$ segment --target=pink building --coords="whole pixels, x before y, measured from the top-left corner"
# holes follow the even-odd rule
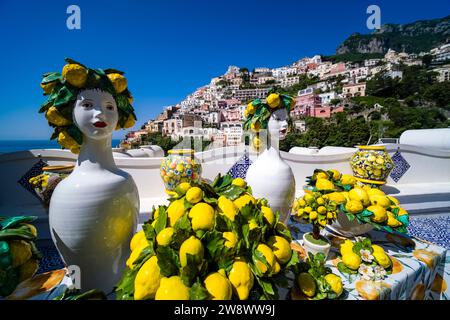
[[[343,106],[339,106],[335,107],[327,105],[322,105],[324,106],[313,108],[315,109],[310,109],[310,115],[308,115],[312,117],[325,118],[329,118],[332,114],[345,111]]]
[[[310,116],[311,109],[320,108],[321,106],[321,99],[316,93],[315,95],[313,91],[310,87],[309,89],[301,90],[296,98],[296,102],[294,107],[291,111],[291,116],[297,117],[300,116]]]
[[[311,88],[299,91],[299,94],[296,98],[296,102],[294,107],[291,111],[291,116],[295,117],[304,116],[326,118],[330,117],[334,113],[341,112],[345,111],[344,110],[343,106],[338,106],[334,107],[326,104],[322,104],[321,99],[319,95],[315,94]]]
[[[231,122],[240,121],[241,119],[241,113],[239,109],[240,108],[231,108],[233,109],[229,109],[223,110],[221,112],[221,122]]]

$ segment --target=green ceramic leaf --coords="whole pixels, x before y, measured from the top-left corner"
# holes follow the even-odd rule
[[[204,300],[208,299],[209,295],[208,291],[205,289],[199,281],[198,281],[190,288],[189,293],[191,301],[192,300]]]
[[[65,58],[65,61],[70,64],[76,64],[81,66],[87,69],[89,69],[86,66],[70,58]]]
[[[70,136],[80,145],[83,143],[83,135],[82,133],[75,125],[71,125],[71,126],[67,128],[67,131]]]
[[[59,91],[56,98],[54,102],[54,106],[56,107],[64,105],[73,99],[77,98],[76,97],[75,92],[67,86],[63,86]]]
[[[125,73],[116,69],[110,68],[107,69],[103,70],[105,74],[117,73],[118,74],[122,75]]]

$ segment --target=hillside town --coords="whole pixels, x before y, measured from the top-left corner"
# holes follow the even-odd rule
[[[334,62],[319,55],[303,58],[290,65],[276,68],[258,67],[251,70],[230,65],[225,74],[211,79],[209,84],[199,88],[176,105],[167,106],[156,118],[143,124],[140,130],[128,132],[120,147],[129,148],[136,147],[143,143],[142,137],[152,133],[158,133],[175,141],[186,138],[199,138],[211,142],[211,147],[235,146],[242,143],[244,112],[247,103],[253,99],[263,99],[275,87],[292,93],[295,97],[295,105],[291,110],[291,116],[295,130],[300,133],[307,130],[304,118],[309,117],[329,118],[335,113],[343,112],[351,97],[366,96],[366,82],[378,74],[382,74],[386,77],[401,79],[403,75],[401,69],[402,65],[410,66],[423,64],[424,56],[429,56],[431,60],[431,71],[437,72],[437,81],[450,81],[450,44],[445,44],[424,53],[416,54],[395,51],[391,49],[381,58],[374,58],[356,62]],[[301,84],[307,83],[306,87],[296,90]]]

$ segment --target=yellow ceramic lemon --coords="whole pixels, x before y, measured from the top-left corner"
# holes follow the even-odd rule
[[[186,193],[186,200],[192,204],[195,204],[199,202],[203,199],[203,191],[198,187],[191,187]]]
[[[246,111],[247,115],[252,115],[254,114],[256,110],[255,111],[255,107],[252,103],[251,101],[247,106]]]
[[[253,146],[256,150],[260,150],[258,149],[262,148],[263,144],[262,140],[257,136],[255,136],[252,141]]]
[[[135,124],[136,118],[135,120],[134,116],[131,114],[130,113],[123,127],[125,129],[127,129],[133,127]]]
[[[268,266],[259,260],[254,259],[256,260],[254,262],[256,266],[263,274],[271,272],[274,268],[275,261],[275,256],[271,249],[266,245],[261,243],[257,246],[256,251],[260,252],[264,257],[268,264]]]
[[[230,300],[232,296],[232,287],[230,282],[223,274],[219,272],[215,272],[208,275],[204,281],[205,288],[211,296],[213,300]]]
[[[297,281],[299,287],[302,292],[307,296],[311,298],[315,296],[317,288],[317,287],[316,283],[314,279],[309,273],[305,272],[299,274]]]
[[[14,268],[24,264],[26,262],[32,257],[31,244],[23,240],[13,240],[9,242],[9,245],[10,251],[12,258],[12,267]]]
[[[321,179],[317,179],[316,184],[316,188],[320,190],[331,190],[335,188],[334,184],[330,181],[328,179],[324,179],[320,178]]]
[[[132,251],[143,241],[147,241],[146,237],[145,236],[144,230],[142,230],[138,232],[132,237],[130,244],[130,250]]]
[[[190,183],[188,182],[184,182],[180,183],[177,187],[177,191],[181,194],[186,194],[186,193],[191,187]]]
[[[158,265],[158,260],[156,256],[152,256],[150,259],[145,262],[139,270],[135,278],[134,282],[135,286],[134,299],[137,300],[153,299],[160,285],[160,281],[162,277],[160,273],[160,269]]]
[[[169,278],[165,277],[161,278],[159,287],[155,295],[155,300],[189,300],[190,297],[189,292],[189,287],[185,286],[183,282],[179,276],[173,276]]]
[[[174,233],[174,228],[170,227],[166,227],[168,228],[165,228],[159,232],[156,238],[158,245],[163,246],[168,246],[172,240]]]
[[[255,122],[257,123],[251,123],[250,128],[253,132],[259,132],[261,128],[261,126],[260,122]]]
[[[330,273],[331,274],[327,274],[324,278],[326,282],[330,285],[331,289],[338,297],[342,294],[343,290],[343,288],[342,281],[340,277],[334,274]]]
[[[246,188],[247,184],[244,179],[243,179],[239,177],[234,179],[233,178],[232,185],[235,185],[242,188]]]
[[[55,88],[56,82],[50,82],[48,83],[44,83],[46,84],[41,83],[40,85],[43,90],[45,94],[51,94],[54,88]]]
[[[82,66],[77,64],[73,64],[69,63],[64,66],[62,72],[62,76],[65,81],[69,83],[73,86],[77,88],[83,88],[87,80],[88,70]]]
[[[388,208],[391,204],[389,200],[386,196],[382,195],[373,195],[371,196],[370,197],[370,201],[372,205],[379,205],[385,208]]]
[[[356,182],[356,180],[352,175],[346,174],[342,174],[340,180],[340,182],[344,185],[349,185],[353,186]]]
[[[279,94],[275,93],[273,93],[269,95],[266,100],[270,108],[277,108],[280,104],[280,98]]]
[[[396,219],[394,214],[390,212],[387,212],[388,217],[387,221],[387,225],[395,228],[400,226],[403,224],[398,220]]]
[[[236,207],[240,210],[242,208],[246,205],[250,203],[256,204],[256,201],[254,197],[249,194],[244,194],[238,198],[233,202]]]
[[[126,262],[126,265],[129,267],[127,268],[133,269],[134,267],[134,263],[139,257],[141,253],[149,244],[147,240],[146,239],[139,242],[139,243],[134,249],[131,253],[129,257]]]
[[[271,208],[264,206],[262,206],[261,209],[262,212],[265,220],[266,220],[269,225],[273,226],[275,222],[275,216]]]
[[[68,149],[73,153],[78,154],[80,150],[80,145],[65,131],[63,131],[59,133],[58,138],[58,143],[64,148]]]
[[[186,266],[187,264],[187,256],[185,255],[189,254],[195,257],[195,262],[200,263],[203,259],[204,254],[204,250],[203,245],[199,239],[194,236],[191,236],[191,237],[184,241],[181,246],[179,252],[180,262],[182,267]]]
[[[169,225],[173,227],[179,218],[180,218],[185,214],[184,199],[182,198],[172,202],[169,206],[167,210],[168,219],[169,221]]]
[[[364,189],[357,187],[351,189],[348,194],[350,199],[351,200],[357,200],[361,202],[364,206],[368,206],[370,204],[370,200],[368,195],[366,191]]]
[[[341,255],[348,254],[346,253],[353,252],[352,250],[354,245],[352,241],[348,239],[346,239],[340,246],[340,251]]]
[[[381,190],[377,188],[370,188],[366,190],[367,194],[368,192],[369,198],[375,195],[382,196],[386,196],[384,192]]]
[[[399,202],[395,197],[391,196],[388,195],[387,198],[391,201],[397,206],[400,204]]]
[[[341,178],[341,174],[338,170],[334,169],[329,170],[333,173],[332,178],[334,180],[339,180]]]
[[[291,259],[292,251],[290,244],[286,239],[280,236],[271,236],[268,240],[268,244],[273,253],[280,264],[284,264],[286,263]]]
[[[345,195],[340,192],[334,192],[327,195],[328,196],[328,200],[335,202],[337,204],[344,204],[346,201]]]
[[[371,216],[370,217],[371,220],[378,223],[381,223],[387,220],[387,218],[388,218],[386,209],[379,205],[372,205],[367,208],[367,210],[373,212],[373,215]]]
[[[117,93],[121,93],[126,90],[127,86],[127,82],[126,78],[122,75],[118,73],[109,73],[111,74],[107,74],[107,76],[113,85],[116,92]]]
[[[372,254],[378,264],[384,268],[388,268],[391,266],[392,262],[388,255],[386,253],[383,248],[377,245],[372,245],[373,252]]]
[[[53,124],[57,126],[67,126],[71,124],[72,122],[71,120],[67,119],[58,111],[56,107],[52,106],[47,111],[45,115],[49,123]]]
[[[342,261],[344,264],[344,265],[353,270],[357,270],[359,267],[361,263],[361,259],[360,256],[352,251],[347,251],[342,257]]]
[[[356,200],[350,200],[345,203],[345,208],[349,213],[353,213],[354,214],[362,212],[364,208],[361,202],[362,201]]]
[[[218,206],[220,210],[219,213],[224,215],[229,219],[234,222],[235,217],[238,212],[238,210],[234,203],[229,199],[224,196],[220,196],[218,199]]]
[[[215,215],[214,210],[212,206],[206,203],[198,203],[192,207],[188,215],[191,220],[192,228],[194,231],[201,230],[210,230],[214,227],[215,219]]]
[[[252,288],[254,283],[254,277],[252,271],[248,265],[245,261],[237,260],[233,264],[228,276],[234,291],[240,300],[245,300],[247,299]]]
[[[224,244],[225,246],[226,247],[232,249],[236,246],[238,239],[235,233],[233,232],[223,232],[222,237],[226,240]]]

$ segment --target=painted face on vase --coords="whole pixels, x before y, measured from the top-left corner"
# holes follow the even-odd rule
[[[116,127],[118,120],[118,112],[116,103],[113,97],[110,93],[96,89],[88,89],[82,91],[78,94],[73,113],[74,122],[83,134],[86,137],[97,140],[104,139],[111,136]]]
[[[278,136],[280,140],[286,139],[285,138],[287,133],[288,127],[288,111],[284,108],[280,109],[279,109],[272,113],[268,122],[268,130],[270,135],[275,137]]]

